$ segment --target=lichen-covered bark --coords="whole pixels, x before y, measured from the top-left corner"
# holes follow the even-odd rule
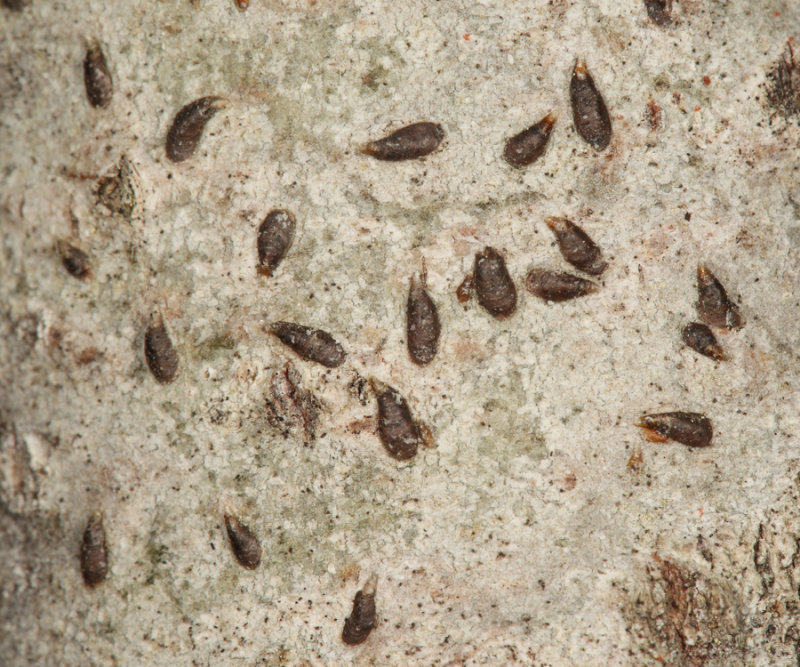
[[[800,206],[795,39],[800,33],[797,9],[785,1],[673,2],[668,25],[650,21],[644,2],[546,3],[275,1],[158,2],[33,2],[0,5],[0,628],[3,664],[389,664],[676,665],[797,664],[798,509]],[[590,297],[546,304],[520,288],[532,267],[571,272],[545,222],[552,216],[570,218],[599,246],[608,265]],[[719,277],[746,324],[738,330],[716,333],[728,359],[715,362],[682,344],[681,330],[697,318],[696,272],[702,262]],[[390,457],[379,440],[373,380],[394,387],[434,436],[407,462]],[[487,245],[502,254],[518,294],[515,314],[499,321],[474,301],[459,304],[455,290]],[[601,153],[582,140],[572,125],[568,82],[577,59],[584,60],[608,108],[614,136]],[[431,363],[417,366],[405,350],[408,279],[423,265],[442,328]],[[701,412],[713,422],[714,442],[703,450],[646,441],[635,422],[645,413]],[[420,120],[440,124],[445,137],[435,151],[418,159],[382,162],[360,152],[367,142]],[[330,331],[348,354],[335,369],[306,362],[265,330],[280,320]],[[206,124],[191,157],[173,164],[164,151],[170,124],[186,103],[214,94],[227,105]],[[258,228],[271,210],[290,210],[297,223],[292,244],[271,276],[259,275]],[[380,575],[376,626],[362,644],[350,648],[340,639],[354,596],[373,571]],[[502,159],[506,140],[551,112],[558,117],[544,155],[520,171]],[[162,316],[179,363],[173,381],[160,385],[148,370],[144,336],[154,314]],[[89,589],[80,574],[83,531],[94,512],[102,512],[108,558],[106,579]],[[85,51],[95,40],[104,53],[114,93],[106,107],[90,105],[84,83]],[[224,515],[242,517],[263,549],[257,570],[238,565],[225,532]],[[61,261],[66,242],[86,253],[92,271],[80,280]]]

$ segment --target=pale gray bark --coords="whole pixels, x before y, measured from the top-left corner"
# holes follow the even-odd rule
[[[0,7],[0,659],[7,665],[418,664],[645,665],[797,665],[800,556],[798,373],[800,256],[797,101],[774,93],[800,90],[800,74],[781,68],[788,38],[800,36],[798,9],[791,1],[677,2],[671,26],[649,22],[643,2],[377,2],[253,0],[243,13],[232,2],[34,1],[20,11]],[[544,220],[563,215],[582,226],[610,262],[596,294],[548,305],[523,291],[524,274],[534,266],[569,271]],[[695,274],[698,262],[707,262],[742,309],[744,328],[718,337],[730,360],[716,363],[683,346],[679,332],[695,315]],[[396,388],[433,434],[434,444],[405,463],[389,457],[376,435],[373,378]],[[454,292],[487,244],[501,251],[519,291],[517,312],[501,322]],[[419,274],[423,258],[443,329],[436,358],[424,368],[411,363],[405,345],[405,307],[410,277]],[[575,133],[569,103],[569,77],[576,59],[583,57],[609,107],[614,133],[609,148],[598,154]],[[701,411],[714,421],[714,440],[706,450],[646,442],[635,424],[643,412]],[[425,119],[443,124],[445,142],[423,161],[377,162],[357,149],[403,125]],[[299,359],[263,328],[278,319],[329,331],[349,354],[344,364],[331,370]],[[193,157],[176,164],[165,157],[164,138],[179,107],[208,94],[228,100],[208,124]],[[298,221],[293,245],[270,278],[257,275],[256,229],[275,207],[291,210]],[[94,511],[102,511],[109,549],[109,576],[95,589],[85,586],[80,572],[80,536]],[[544,157],[522,171],[502,160],[504,142],[552,111],[559,116]],[[378,625],[362,645],[347,647],[339,638],[355,593],[375,571]],[[144,330],[159,313],[180,359],[175,381],[157,384],[144,357]],[[92,38],[106,54],[115,92],[107,108],[90,106],[83,83],[83,58]],[[240,519],[262,543],[261,563],[252,571],[237,564],[223,526],[226,512]],[[66,272],[55,247],[65,239],[88,253],[93,277],[82,281]]]

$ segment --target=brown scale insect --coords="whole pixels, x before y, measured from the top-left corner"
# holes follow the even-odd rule
[[[433,359],[437,351],[438,341],[440,334],[440,324],[436,306],[426,290],[426,272],[424,267],[419,285],[412,275],[407,302],[407,347],[411,360],[418,365],[426,365]]]
[[[12,10],[20,11],[26,6],[30,4],[30,0],[3,0],[2,4],[6,7]]]
[[[257,539],[253,534],[248,527],[243,524],[235,517],[226,514],[224,518],[227,534],[229,538],[232,550],[239,564],[248,569],[256,569],[260,563],[261,557],[261,547]]]
[[[342,635],[342,641],[349,645],[356,645],[365,641],[376,624],[376,618],[375,597],[377,585],[377,574],[372,574],[361,590],[357,592],[354,598],[351,614],[345,620]]]
[[[431,433],[425,425],[417,422],[412,418],[407,402],[395,389],[373,379],[371,383],[377,396],[378,408],[378,432],[382,443],[391,456],[399,460],[406,460],[415,456],[419,445],[429,446],[431,442]]]
[[[516,311],[517,294],[516,287],[508,272],[503,258],[498,251],[488,245],[483,251],[476,253],[472,281],[480,305],[495,318],[502,319],[510,317]]]
[[[106,577],[108,569],[108,553],[106,545],[106,537],[101,512],[96,512],[90,518],[83,534],[80,559],[82,576],[87,586],[94,587],[101,583]]]
[[[561,302],[596,292],[598,285],[593,282],[568,273],[539,269],[532,269],[527,275],[525,283],[526,289],[533,294],[545,300],[553,302]]]
[[[429,122],[418,122],[401,128],[378,140],[370,142],[363,147],[359,152],[386,161],[398,161],[421,158],[433,152],[440,144],[444,136],[444,130],[440,124]]]
[[[91,105],[96,108],[106,108],[110,104],[113,92],[113,81],[107,65],[106,58],[97,40],[90,40],[84,60],[84,80],[87,96]]]
[[[648,440],[655,442],[664,442],[668,440],[672,440],[690,447],[705,447],[710,445],[713,433],[711,421],[702,414],[690,412],[669,412],[643,415],[637,425],[643,429]]]
[[[555,234],[562,256],[571,264],[583,272],[593,275],[601,275],[608,265],[602,258],[601,250],[583,230],[568,219],[559,217],[551,217],[545,221],[548,226]]]
[[[701,323],[693,322],[685,326],[682,332],[682,339],[687,346],[698,352],[715,360],[724,360],[727,358],[711,330],[707,325]]]
[[[583,61],[578,61],[574,67],[570,83],[570,96],[573,113],[574,124],[577,131],[584,140],[597,150],[602,151],[609,145],[612,134],[612,128],[609,113],[604,101]]]
[[[710,270],[703,264],[699,264],[697,269],[699,298],[697,304],[698,313],[703,321],[712,326],[727,330],[736,329],[742,327],[744,323],[737,306],[730,300],[723,286]]]
[[[644,2],[648,16],[654,23],[660,26],[664,26],[669,25],[672,21],[671,10],[672,12],[672,0],[644,0]]]
[[[185,105],[178,111],[168,131],[165,145],[167,157],[173,162],[180,162],[186,160],[194,154],[206,124],[219,110],[227,107],[227,102],[222,98],[215,96],[206,96],[193,101]]]
[[[61,257],[63,265],[70,275],[81,280],[87,280],[93,277],[88,255],[82,250],[66,241],[60,241],[57,245],[57,250]]]
[[[249,7],[249,0],[234,0],[234,3],[239,10],[243,12]]]
[[[165,327],[161,316],[157,315],[153,317],[145,333],[144,344],[145,355],[148,366],[153,375],[158,382],[163,384],[171,382],[175,378],[178,368],[178,356]]]
[[[339,367],[346,359],[346,353],[340,344],[329,334],[322,330],[304,326],[294,323],[280,321],[272,324],[268,330],[303,359],[321,364],[329,368]]]
[[[275,269],[284,258],[292,244],[295,232],[296,223],[293,215],[290,211],[282,209],[271,210],[259,227],[257,238],[257,246],[259,262],[257,270],[260,275],[270,277]]]
[[[507,163],[513,167],[520,168],[530,165],[543,155],[547,147],[553,127],[556,121],[556,116],[552,113],[548,113],[544,118],[525,130],[510,138],[505,145],[503,156]]]

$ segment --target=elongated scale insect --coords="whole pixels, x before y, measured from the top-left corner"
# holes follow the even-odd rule
[[[419,284],[412,275],[407,302],[407,347],[411,360],[418,365],[426,365],[433,359],[437,351],[438,341],[440,334],[440,323],[436,306],[426,290],[426,274],[424,270]]]
[[[660,26],[664,26],[669,25],[672,21],[671,11],[672,9],[672,0],[644,0],[644,2],[648,16],[654,23]]]
[[[378,432],[382,443],[390,455],[399,460],[405,460],[414,457],[417,452],[418,446],[428,444],[426,440],[430,437],[430,432],[415,421],[405,400],[394,388],[374,380],[372,384],[377,396],[378,408]]]
[[[599,248],[583,230],[568,219],[560,217],[551,217],[546,220],[546,224],[555,234],[562,256],[571,264],[583,272],[593,275],[601,275],[608,265],[602,258],[602,254]]]
[[[322,330],[288,322],[281,321],[273,323],[268,330],[301,357],[306,360],[315,362],[332,369],[339,366],[346,360],[346,353],[340,344],[329,334]]]
[[[88,256],[84,251],[66,241],[60,241],[56,247],[61,257],[63,265],[70,275],[81,280],[87,280],[91,278],[92,272]]]
[[[197,147],[207,122],[221,109],[226,107],[227,103],[223,98],[215,96],[207,96],[195,100],[182,107],[177,113],[168,131],[165,145],[167,157],[173,162],[182,162],[193,155]]]
[[[248,527],[243,524],[235,517],[226,514],[224,518],[227,534],[229,538],[232,550],[239,564],[248,569],[256,569],[260,563],[261,557],[261,547],[257,539],[253,534]]]
[[[609,113],[603,98],[583,61],[578,61],[574,66],[570,84],[570,96],[573,113],[573,119],[576,130],[584,140],[597,150],[603,151],[609,144],[613,133]]]
[[[178,356],[165,327],[161,316],[157,315],[153,317],[145,333],[144,345],[145,355],[149,369],[157,381],[163,384],[171,382],[175,378],[178,368]]]
[[[704,414],[689,412],[669,412],[643,415],[637,425],[645,430],[647,438],[656,442],[663,442],[667,440],[672,440],[690,447],[705,447],[711,444],[713,433],[711,421]]]
[[[106,545],[106,537],[101,512],[96,512],[90,518],[84,531],[81,546],[81,570],[84,581],[89,587],[95,587],[106,578],[108,569],[108,553]]]
[[[545,300],[553,302],[561,302],[589,294],[595,292],[598,287],[596,283],[568,273],[539,269],[532,269],[527,275],[525,283],[526,289],[533,294]]]
[[[736,329],[742,327],[744,323],[737,306],[729,299],[726,290],[710,270],[704,264],[699,264],[697,270],[698,292],[699,298],[697,304],[698,313],[703,321],[712,326],[727,330]]]
[[[87,96],[91,105],[97,108],[106,108],[110,104],[113,92],[113,81],[107,65],[105,56],[98,42],[93,40],[89,42],[84,61],[84,80]]]
[[[357,592],[354,598],[351,614],[345,620],[342,635],[342,641],[349,645],[356,645],[365,641],[376,624],[376,611],[375,598],[378,578],[376,574],[372,574],[361,590]]]
[[[508,164],[516,168],[520,168],[530,165],[543,155],[547,147],[553,127],[556,121],[556,116],[552,113],[548,113],[544,118],[525,130],[510,138],[505,145],[503,156]]]
[[[509,274],[502,256],[494,248],[487,246],[483,251],[476,253],[473,274],[473,283],[478,301],[483,308],[497,319],[504,319],[510,317],[516,311],[517,293],[514,283]]]
[[[259,227],[257,236],[258,264],[257,270],[260,275],[267,277],[271,276],[274,271],[286,255],[293,242],[296,226],[295,217],[290,211],[282,209],[271,210]]]
[[[433,152],[440,144],[444,136],[444,130],[440,124],[429,122],[418,122],[401,128],[378,140],[367,143],[359,152],[386,161],[398,161],[421,158]]]
[[[711,330],[707,325],[701,323],[693,322],[684,327],[682,334],[682,339],[687,346],[704,355],[716,360],[725,360],[726,356]]]

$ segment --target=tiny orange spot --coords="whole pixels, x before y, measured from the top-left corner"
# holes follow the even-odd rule
[[[790,36],[788,39],[789,42],[793,42],[793,37]]]
[[[699,508],[698,509],[699,517],[702,518],[704,513],[704,511],[702,507],[701,507]]]
[[[700,106],[696,106],[694,109],[695,112],[699,112],[701,109],[701,107]]]
[[[624,114],[618,114],[614,117],[618,120],[624,120]]]
[[[470,35],[469,33],[465,33],[463,36],[464,40],[469,41],[470,37]]]
[[[773,15],[777,17],[780,16],[780,11],[775,11]]]
[[[703,82],[706,86],[710,85],[711,81],[710,77],[706,76],[703,77]]]

